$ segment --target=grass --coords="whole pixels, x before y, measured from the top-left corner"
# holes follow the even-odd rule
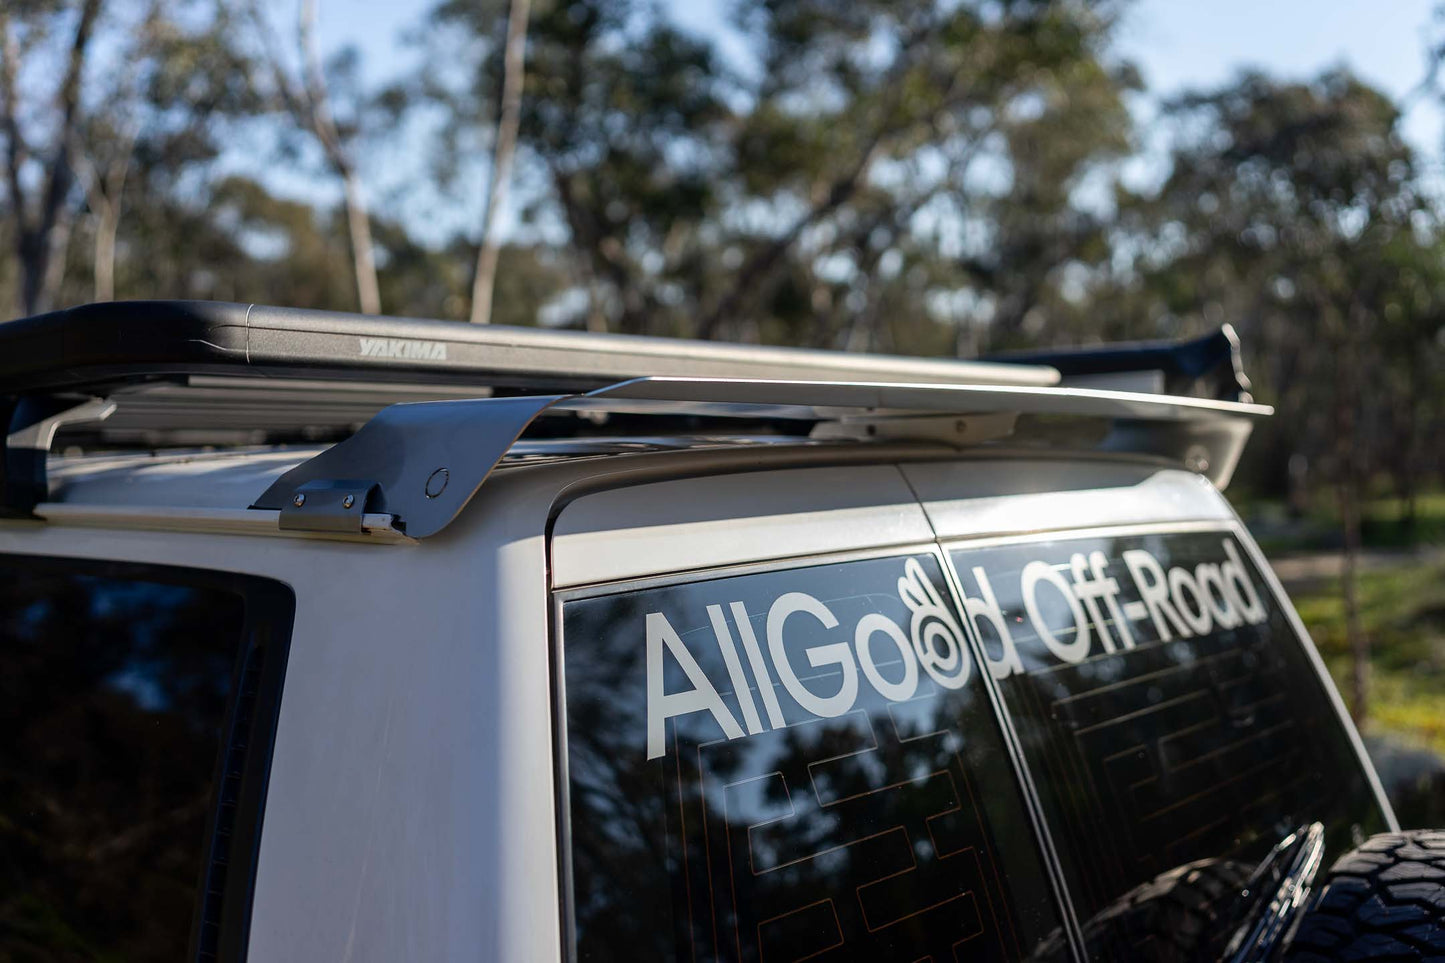
[[[1371,677],[1366,731],[1387,733],[1445,756],[1445,562],[1410,562],[1360,574],[1359,591],[1362,625],[1371,643]],[[1344,609],[1337,580],[1327,580],[1291,595],[1342,694],[1349,692],[1350,655],[1346,639]]]
[[[1405,521],[1404,501],[1393,497],[1376,499],[1367,503],[1362,521],[1362,539],[1366,546],[1378,548],[1406,548],[1427,544],[1445,544],[1445,493],[1431,493],[1417,497],[1415,521],[1412,526]]]
[[[1342,541],[1337,506],[1328,492],[1315,497],[1303,517],[1291,518],[1282,500],[1242,498],[1236,506],[1266,553],[1275,557],[1312,551],[1333,551],[1341,549]],[[1445,545],[1445,492],[1430,492],[1417,497],[1414,524],[1406,522],[1403,500],[1395,497],[1374,498],[1365,502],[1361,526],[1362,543],[1367,550],[1399,550],[1431,545]]]
[[[1445,783],[1440,766],[1445,757],[1445,550],[1445,492],[1429,492],[1417,497],[1413,525],[1405,522],[1403,501],[1392,497],[1371,498],[1363,506],[1361,532],[1364,554],[1358,585],[1362,628],[1372,645],[1367,718],[1362,728],[1402,826],[1445,826]],[[1275,559],[1315,552],[1335,554],[1343,547],[1336,505],[1324,491],[1300,517],[1292,516],[1282,501],[1241,498],[1238,508],[1267,555]],[[1351,659],[1346,638],[1344,608],[1338,579],[1321,579],[1289,587],[1291,596],[1340,691],[1348,696]]]

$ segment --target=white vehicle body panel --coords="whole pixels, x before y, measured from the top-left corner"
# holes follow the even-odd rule
[[[558,588],[638,577],[663,572],[713,567],[785,556],[812,555],[930,541],[934,536],[921,507],[895,466],[797,469],[664,481],[610,490],[582,497],[565,508],[554,524],[552,543],[553,586]]]
[[[1174,520],[1233,520],[1234,514],[1222,496],[1203,475],[1124,461],[1064,461],[1033,458],[995,461],[975,460],[905,465],[900,469],[919,498],[938,537],[946,539]]]
[[[295,619],[266,801],[249,940],[251,961],[544,960],[562,956],[551,630],[552,590],[782,559],[1052,530],[1183,522],[1235,527],[1266,573],[1268,569],[1222,496],[1203,477],[1138,461],[1042,457],[962,458],[879,464],[881,453],[840,455],[873,463],[797,468],[814,454],[679,452],[501,470],[450,528],[420,544],[401,539],[277,537],[207,530],[192,510],[167,532],[162,511],[147,511],[141,531],[99,509],[72,512],[64,524],[0,522],[0,553],[114,559],[239,572],[280,580],[296,593]],[[269,459],[252,483],[285,469],[281,459]]]
[[[481,506],[444,536],[421,545],[57,526],[28,522],[0,524],[0,552],[122,560],[249,573],[279,580],[295,589],[296,611],[263,822],[249,941],[252,961],[541,960],[559,955],[552,767],[551,720],[544,543],[547,495],[528,502],[519,489],[515,500]]]

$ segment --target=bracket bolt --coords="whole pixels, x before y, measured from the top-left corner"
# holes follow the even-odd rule
[[[305,494],[301,493],[296,493],[293,498],[293,505],[296,507],[300,507],[304,505],[306,498]]]
[[[345,509],[349,509],[354,505],[355,501],[354,496],[347,494],[342,501],[342,507]]]

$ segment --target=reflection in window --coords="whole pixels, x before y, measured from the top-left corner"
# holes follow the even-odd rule
[[[562,609],[573,910],[578,958],[585,960],[887,960],[1020,959],[1057,926],[1005,750],[934,557],[869,560],[725,578],[570,601]]]
[[[1040,795],[1091,951],[1097,958],[1218,959],[1212,939],[1228,937],[1227,919],[1249,871],[1273,845],[1305,822],[1322,821],[1334,855],[1385,826],[1365,775],[1317,675],[1278,605],[1232,535],[1220,531],[1039,541],[953,551],[968,614],[997,678]]]
[[[221,816],[213,815],[220,751],[228,725],[247,722],[256,709],[252,678],[242,709],[231,715],[240,664],[248,654],[254,671],[258,646],[246,647],[246,599],[241,592],[193,581],[187,585],[149,568],[143,578],[121,576],[137,570],[32,559],[0,558],[0,746],[0,958],[23,960],[183,960],[195,934],[202,953],[215,946],[219,914],[197,930],[204,878],[217,896],[225,883],[208,861],[228,854],[211,846],[212,828],[231,835],[244,758],[238,754],[227,760],[228,797]],[[248,857],[237,852],[233,872],[243,881]]]

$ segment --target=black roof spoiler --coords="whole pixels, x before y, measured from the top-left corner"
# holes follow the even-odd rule
[[[983,359],[995,362],[1051,366],[1060,372],[1064,386],[1112,388],[1233,402],[1252,402],[1250,382],[1243,369],[1239,340],[1233,326],[1226,324],[1210,334],[1187,341],[1157,341],[1111,344],[1071,349],[996,353]]]

